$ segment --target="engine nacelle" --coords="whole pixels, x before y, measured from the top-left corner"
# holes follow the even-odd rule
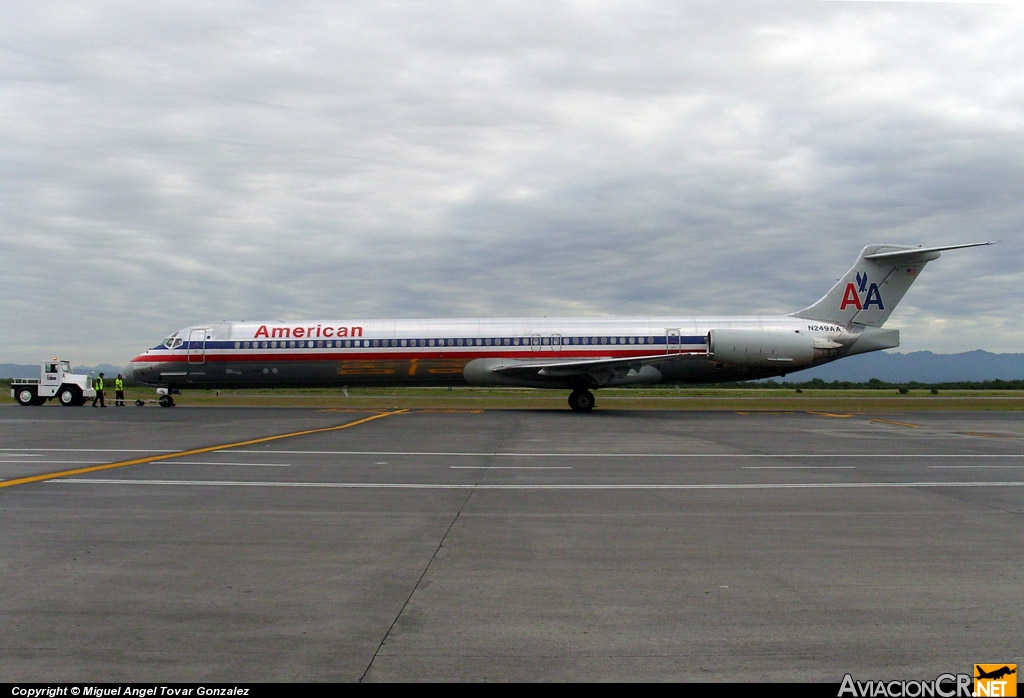
[[[815,357],[815,345],[813,336],[793,330],[787,331],[747,329],[717,329],[709,331],[708,337],[709,357],[715,361],[725,364],[758,367],[774,367],[780,370],[790,371],[811,364]]]

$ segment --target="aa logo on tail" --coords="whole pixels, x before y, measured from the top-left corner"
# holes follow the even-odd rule
[[[853,305],[857,310],[862,310],[874,305],[880,310],[884,310],[883,302],[877,284],[873,282],[868,285],[868,276],[866,272],[856,272],[856,285],[851,282],[847,284],[841,304],[840,310],[845,310],[849,305]]]

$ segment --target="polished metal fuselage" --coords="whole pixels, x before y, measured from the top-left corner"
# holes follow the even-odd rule
[[[577,376],[558,377],[557,371],[531,378],[488,377],[492,374],[471,369],[475,366],[527,365],[646,358],[644,369],[609,377],[606,383],[589,382],[593,387],[663,382],[676,383],[721,382],[781,375],[847,355],[860,336],[838,325],[785,316],[747,317],[518,318],[495,319],[361,320],[294,322],[222,322],[183,328],[155,347],[134,358],[125,369],[132,380],[148,385],[183,388],[422,385],[427,386],[471,384],[575,387],[581,383]],[[805,361],[770,364],[719,361],[709,350],[710,331],[740,330],[767,336],[801,334],[826,349],[815,350]]]

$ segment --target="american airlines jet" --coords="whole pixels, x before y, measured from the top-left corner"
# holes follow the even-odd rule
[[[594,389],[615,386],[738,381],[779,376],[852,355],[899,346],[899,330],[881,328],[927,262],[938,259],[941,251],[992,244],[987,242],[928,248],[874,244],[864,248],[853,267],[817,303],[788,315],[777,316],[449,319],[352,319],[299,322],[220,322],[187,327],[174,332],[161,343],[132,359],[123,371],[127,379],[157,387],[162,407],[174,406],[173,395],[181,389],[353,386],[519,386],[568,390],[571,409],[585,412],[595,408]]]

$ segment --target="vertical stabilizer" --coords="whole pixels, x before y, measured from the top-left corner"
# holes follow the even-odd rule
[[[832,288],[829,292],[814,304],[793,314],[794,317],[824,321],[847,326],[854,325],[881,327],[928,262],[940,258],[940,251],[993,244],[989,242],[927,248],[877,244],[865,246],[854,266]]]

